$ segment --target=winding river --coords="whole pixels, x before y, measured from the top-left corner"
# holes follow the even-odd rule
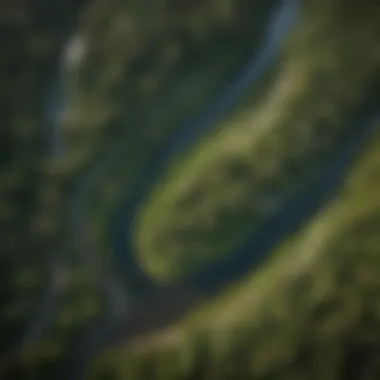
[[[284,1],[269,24],[266,38],[261,49],[225,90],[218,99],[185,125],[162,147],[153,163],[136,189],[134,197],[121,203],[110,223],[109,233],[112,249],[124,275],[133,278],[132,284],[147,301],[144,307],[134,305],[135,299],[125,300],[122,282],[113,273],[101,272],[98,278],[99,289],[109,301],[109,311],[103,323],[90,329],[84,334],[70,359],[69,379],[81,379],[87,360],[106,344],[114,343],[122,337],[123,342],[135,339],[138,335],[149,332],[170,324],[205,297],[213,295],[229,283],[240,278],[264,259],[270,250],[281,238],[294,231],[325,202],[332,198],[345,176],[346,170],[353,161],[373,131],[374,121],[379,118],[379,100],[376,92],[350,122],[352,132],[342,144],[341,148],[317,174],[290,195],[277,194],[273,196],[281,207],[261,229],[243,243],[233,257],[203,271],[184,283],[167,286],[157,284],[143,273],[135,261],[129,228],[141,202],[174,157],[195,143],[200,136],[209,130],[229,114],[265,71],[275,60],[284,40],[297,17],[299,6],[296,0]],[[64,249],[60,247],[52,256],[48,286],[29,331],[24,340],[29,343],[38,339],[46,332],[57,305],[56,299],[59,289],[54,280],[59,269]],[[71,200],[74,240],[85,241],[87,251],[91,252],[91,242],[84,234],[85,209],[82,204],[97,182],[95,173],[101,168],[97,166],[86,172]],[[51,98],[54,103],[48,105],[51,134],[50,144],[52,156],[64,155],[64,147],[59,136],[59,115],[63,106],[59,89]],[[99,166],[103,168],[108,164],[103,162]]]
[[[133,268],[134,273],[139,272],[140,284],[136,284],[136,286],[156,287],[137,267],[134,257],[131,238],[132,234],[127,232],[141,203],[176,155],[192,146],[202,134],[206,133],[227,116],[238,104],[250,88],[252,88],[260,77],[275,61],[283,42],[295,20],[298,12],[297,1],[285,1],[276,12],[268,27],[267,36],[259,53],[254,54],[253,58],[218,99],[197,116],[188,122],[162,147],[146,172],[140,184],[136,188],[134,197],[128,199],[119,206],[110,227],[110,232],[112,249],[123,268]]]
[[[83,364],[108,341],[112,341],[118,336],[124,336],[127,340],[131,335],[135,336],[166,325],[181,316],[206,294],[205,289],[194,292],[198,279],[193,280],[186,284],[177,284],[170,286],[162,286],[157,284],[144,274],[135,262],[132,245],[131,236],[128,230],[142,200],[152,187],[176,154],[180,153],[195,143],[200,136],[208,131],[229,114],[244,96],[260,78],[263,73],[275,62],[284,41],[297,17],[299,9],[297,0],[283,1],[270,20],[262,46],[253,56],[246,65],[225,89],[217,99],[208,106],[198,115],[188,121],[160,149],[152,164],[144,174],[144,178],[136,188],[134,197],[121,203],[114,217],[111,221],[109,232],[112,249],[118,262],[123,269],[123,275],[133,279],[131,287],[138,290],[138,298],[144,297],[148,304],[141,307],[140,300],[135,300],[139,305],[135,305],[132,299],[126,313],[113,313],[113,318],[108,318],[100,327],[96,327],[87,334],[79,345],[73,359],[73,365],[74,369],[70,371],[70,377],[74,372],[79,379],[84,369]],[[86,197],[84,189],[91,191],[89,184],[100,168],[95,166],[83,179],[81,189],[78,195],[82,200]],[[83,210],[77,206],[73,210],[76,216],[75,221],[75,235],[80,238],[78,231],[83,231],[81,224],[84,219]],[[103,279],[104,291],[109,294],[110,300],[114,291],[121,286],[113,284],[113,290],[107,282],[111,278],[110,274],[103,274],[108,280]],[[159,305],[164,305],[160,315],[150,313]],[[111,310],[116,308],[110,305]],[[105,167],[103,162],[101,166]]]

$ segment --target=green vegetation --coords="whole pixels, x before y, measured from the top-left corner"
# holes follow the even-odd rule
[[[141,175],[170,136],[183,126],[183,121],[207,104],[260,44],[264,23],[276,0],[155,0],[149,8],[142,0],[89,0],[86,12],[78,13],[82,1],[38,2],[23,0],[0,5],[0,27],[5,36],[0,57],[0,98],[2,102],[0,152],[0,230],[1,244],[0,287],[3,295],[0,306],[0,379],[58,379],[67,358],[73,353],[85,331],[104,319],[108,303],[100,283],[102,271],[115,264],[108,245],[107,222],[121,200],[129,197]],[[108,348],[91,362],[87,379],[174,379],[216,379],[345,380],[348,373],[361,380],[379,379],[379,247],[379,205],[380,138],[377,134],[333,203],[328,204],[306,227],[277,247],[272,257],[252,273],[168,328],[116,348]],[[269,70],[262,87],[256,88],[230,118],[182,159],[178,159],[151,196],[136,223],[136,239],[141,263],[156,277],[171,281],[194,273],[201,266],[233,251],[233,247],[270,212],[271,205],[261,202],[269,193],[290,191],[300,183],[337,148],[341,137],[347,135],[346,123],[368,94],[370,86],[379,79],[379,0],[305,0],[301,23],[284,47],[282,64]],[[66,152],[63,158],[51,159],[47,148],[45,114],[46,91],[54,76],[60,48],[77,22],[89,46],[82,63],[67,76],[68,108],[63,127]],[[41,340],[24,347],[15,345],[31,322],[44,296],[55,293],[57,303],[46,314],[48,322]],[[85,240],[71,241],[69,211],[74,201],[85,210],[85,228],[96,244],[92,252]],[[75,198],[76,186],[89,172],[90,165],[108,161],[83,198]],[[58,268],[51,284],[49,280],[53,267]],[[56,262],[55,254],[62,249],[62,254]],[[264,92],[267,101],[258,102]],[[148,116],[145,123],[138,116]]]
[[[234,250],[243,239],[264,221],[277,208],[270,198],[274,195],[288,192],[312,175],[316,168],[326,163],[330,154],[337,150],[343,137],[349,133],[349,121],[378,81],[380,37],[378,30],[379,9],[373,6],[360,11],[355,18],[342,19],[338,9],[317,13],[312,3],[304,7],[304,16],[287,44],[285,57],[280,68],[280,74],[265,101],[252,104],[231,117],[214,135],[210,135],[179,162],[175,164],[167,175],[152,193],[136,222],[136,245],[141,265],[153,276],[165,281],[173,281],[192,274],[204,265],[222,258]]]
[[[0,377],[5,379],[16,375],[21,379],[27,378],[34,379],[44,379],[53,376],[57,376],[57,370],[72,352],[75,343],[85,330],[91,328],[96,324],[102,321],[104,314],[105,306],[98,286],[91,271],[81,267],[77,264],[72,268],[66,267],[61,269],[55,278],[56,286],[58,286],[56,310],[54,304],[48,303],[46,311],[51,318],[47,333],[40,340],[33,342],[15,353],[11,351],[0,357]],[[21,303],[12,305],[14,309],[5,310],[9,313],[21,313],[17,308],[25,307]],[[33,305],[35,311],[36,305],[31,298],[24,299]],[[29,322],[24,319],[24,323]]]
[[[126,347],[116,347],[95,358],[87,379],[104,379],[107,373],[114,380],[129,378],[136,380],[148,378],[169,380],[174,379],[269,379],[345,379],[351,370],[357,379],[376,379],[378,375],[378,361],[380,353],[376,344],[379,338],[380,315],[379,310],[380,280],[378,274],[380,262],[379,239],[380,204],[378,195],[380,190],[380,136],[378,132],[366,152],[352,170],[337,199],[320,211],[312,221],[299,232],[277,248],[272,258],[262,266],[258,274],[252,274],[221,295],[218,300],[211,301],[177,325],[150,336],[143,337]],[[367,355],[360,357],[361,352]]]

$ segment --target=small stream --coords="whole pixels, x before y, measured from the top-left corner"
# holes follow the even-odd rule
[[[46,269],[47,275],[45,279],[44,291],[29,324],[20,342],[16,343],[12,350],[16,351],[33,344],[42,338],[50,325],[51,324],[54,312],[57,306],[57,297],[59,289],[59,275],[63,268],[63,255],[65,250],[61,244],[53,248],[48,257],[46,264]],[[47,92],[46,103],[46,130],[48,153],[50,159],[54,160],[65,156],[64,144],[60,132],[60,128],[63,116],[65,111],[64,106],[64,94],[62,80],[57,80],[53,84]],[[62,72],[64,68],[58,67],[59,72],[57,76],[62,79]]]

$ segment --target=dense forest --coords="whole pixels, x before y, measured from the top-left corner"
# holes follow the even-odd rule
[[[108,0],[22,0],[0,4],[1,53],[0,58],[1,135],[0,176],[1,295],[0,304],[0,379],[177,380],[203,379],[318,380],[374,380],[380,378],[380,158],[379,151],[380,99],[380,5],[378,0]]]

